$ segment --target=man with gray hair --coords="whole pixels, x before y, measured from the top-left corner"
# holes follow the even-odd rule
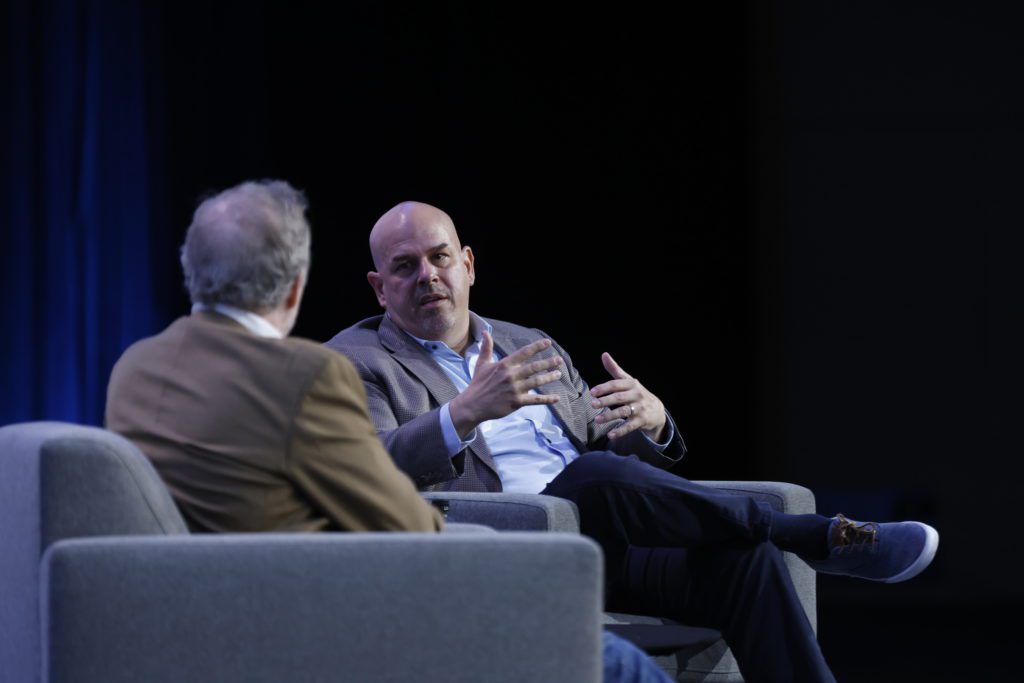
[[[153,462],[192,530],[228,532],[346,530],[359,531],[438,531],[443,525],[440,514],[424,500],[386,452],[369,417],[364,386],[352,365],[342,354],[307,340],[286,338],[296,321],[310,260],[310,230],[304,215],[307,205],[303,194],[282,181],[245,182],[205,200],[196,210],[180,256],[193,306],[191,315],[175,321],[162,333],[131,345],[114,367],[108,389],[105,426],[134,442]],[[605,632],[602,643],[605,683],[669,683],[668,677],[634,645]]]
[[[192,314],[174,321],[164,332],[130,346],[114,367],[108,389],[105,425],[130,439],[152,460],[191,528],[200,532],[364,530],[436,531],[443,525],[439,513],[426,503],[382,447],[367,413],[364,388],[351,363],[339,353],[307,340],[288,338],[298,313],[310,260],[310,229],[305,217],[306,197],[283,181],[245,182],[203,201],[195,212],[180,256],[193,305]]]

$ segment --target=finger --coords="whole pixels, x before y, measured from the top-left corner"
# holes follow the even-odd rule
[[[551,340],[546,338],[531,343],[521,348],[509,355],[506,359],[509,363],[518,365],[524,362],[531,357],[547,348],[551,346]]]
[[[482,337],[480,352],[477,361],[478,366],[482,363],[486,364],[492,362],[493,340],[490,333],[484,330]]]
[[[615,407],[630,404],[638,404],[642,399],[642,395],[631,387],[630,389],[613,393],[592,401],[592,406],[596,408],[603,407]]]
[[[640,403],[624,402],[617,407],[603,411],[595,417],[595,422],[601,423],[610,422],[617,420],[629,420],[640,415]]]
[[[640,428],[642,422],[638,419],[633,419],[623,423],[608,433],[609,438],[614,439],[618,439]]]
[[[602,354],[601,360],[605,368],[612,377],[619,379],[628,379],[632,377],[621,368],[608,352]]]
[[[522,388],[526,390],[534,389],[545,384],[556,381],[561,378],[561,371],[555,370],[556,371],[541,374],[537,374],[527,379],[521,383]]]
[[[559,396],[554,394],[548,394],[526,393],[522,397],[520,401],[520,405],[550,405],[559,402]]]
[[[552,358],[548,358],[523,364],[517,370],[515,374],[517,378],[522,379],[528,378],[536,374],[550,370],[560,365],[563,361],[559,355]]]
[[[637,381],[630,379],[624,379],[620,380],[612,380],[601,384],[591,388],[591,394],[596,397],[600,397],[617,392],[625,391],[635,387]]]

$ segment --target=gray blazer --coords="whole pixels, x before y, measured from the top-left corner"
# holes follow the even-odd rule
[[[362,321],[338,333],[326,345],[348,356],[355,366],[366,387],[370,415],[385,446],[397,464],[421,489],[465,491],[501,491],[501,485],[490,450],[480,433],[471,445],[452,458],[445,448],[439,417],[439,408],[457,396],[458,391],[429,353],[402,331],[386,316],[376,316]],[[579,451],[610,450],[623,454],[635,454],[651,464],[665,468],[677,463],[687,451],[676,428],[674,438],[663,452],[658,452],[640,432],[636,431],[620,439],[608,439],[606,435],[617,423],[598,424],[593,421],[598,412],[591,405],[592,395],[565,351],[555,342],[539,356],[561,355],[565,363],[561,379],[538,388],[538,392],[559,394],[561,400],[550,406],[566,434]],[[542,331],[488,318],[496,350],[505,356],[532,342],[547,337]]]

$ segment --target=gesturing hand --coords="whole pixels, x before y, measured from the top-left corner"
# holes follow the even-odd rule
[[[613,379],[591,388],[591,393],[594,398],[591,405],[595,408],[609,407],[594,419],[600,424],[622,418],[627,421],[608,433],[610,438],[619,438],[639,428],[655,442],[660,442],[666,422],[666,415],[662,402],[636,379],[625,372],[607,352],[602,354],[602,363]]]
[[[529,393],[533,389],[561,378],[561,371],[554,369],[564,362],[560,356],[530,361],[535,355],[551,346],[551,339],[542,339],[523,347],[499,361],[492,360],[493,340],[489,332],[484,332],[473,378],[465,390],[449,403],[449,413],[460,436],[465,437],[478,425],[487,420],[503,417],[526,405],[548,405],[559,401],[558,395]]]

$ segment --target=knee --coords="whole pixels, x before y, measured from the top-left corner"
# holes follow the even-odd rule
[[[772,543],[765,541],[722,546],[714,546],[714,551],[710,554],[714,557],[713,564],[718,565],[716,571],[724,573],[731,573],[751,579],[757,576],[764,578],[779,576],[788,573],[782,552]]]

